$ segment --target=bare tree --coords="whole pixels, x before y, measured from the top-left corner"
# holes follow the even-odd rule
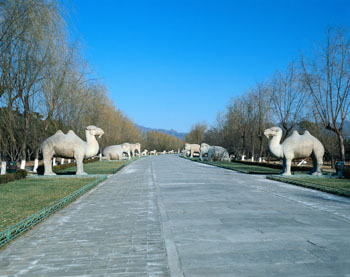
[[[324,127],[337,135],[339,146],[339,154],[341,160],[345,161],[345,154],[343,130],[345,121],[348,115],[350,106],[350,41],[349,32],[343,28],[338,28],[328,27],[326,39],[316,51],[313,57],[308,60],[302,57],[301,62],[304,74],[304,81],[309,93],[313,100],[314,106],[321,121]]]
[[[271,121],[270,119],[271,105],[271,100],[268,96],[268,86],[264,83],[258,83],[254,89],[251,96],[251,101],[254,108],[254,117],[255,121],[252,125],[255,136],[258,137],[259,143],[259,148],[258,152],[260,158],[263,156],[264,147],[263,146],[264,130],[267,128]]]
[[[286,72],[277,72],[272,79],[270,86],[270,92],[271,102],[277,119],[284,129],[285,131],[284,138],[288,136],[295,127],[298,121],[303,115],[303,111],[305,104],[305,95],[306,95],[300,73],[294,61],[288,65]]]
[[[204,122],[200,123],[198,123],[192,126],[190,131],[186,137],[185,140],[186,142],[191,143],[200,144],[204,142],[205,135],[206,129],[207,131],[208,125]]]

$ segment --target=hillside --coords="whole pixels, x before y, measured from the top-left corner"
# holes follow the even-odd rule
[[[142,130],[142,132],[146,133],[151,131],[155,131],[171,135],[176,137],[182,140],[184,140],[187,134],[188,133],[177,132],[176,130],[170,129],[172,130],[161,129],[157,129],[145,127],[140,125],[137,125],[135,126]]]

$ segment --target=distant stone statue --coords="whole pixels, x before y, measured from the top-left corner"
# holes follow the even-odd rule
[[[186,155],[189,150],[190,153],[189,154],[191,158],[193,158],[193,154],[196,153],[200,154],[200,145],[198,144],[192,144],[186,143],[185,146],[184,150],[185,154]]]
[[[278,127],[272,127],[265,130],[264,135],[268,138],[273,137],[269,142],[268,147],[271,154],[278,158],[283,159],[283,166],[282,175],[291,175],[291,164],[293,159],[298,158],[305,158],[311,156],[313,161],[313,170],[311,171],[312,175],[322,175],[322,171],[321,171],[323,163],[324,148],[321,142],[317,138],[313,136],[307,131],[302,135],[301,135],[295,130],[281,145],[280,142],[282,135],[282,129]]]
[[[202,162],[204,160],[202,159],[208,155],[208,150],[209,152],[210,145],[209,145],[206,143],[202,143],[200,146],[200,154],[199,158]]]
[[[141,144],[139,143],[135,143],[137,144],[129,144],[130,146],[130,151],[133,157],[137,156],[136,155],[136,151],[137,153],[137,155],[140,156],[141,152]]]
[[[131,157],[131,147],[130,143],[127,143],[127,142],[120,145],[127,149],[127,154],[129,160]]]
[[[214,161],[230,161],[230,159],[228,151],[224,148],[220,146],[210,146],[207,153],[208,155],[207,157],[203,157],[203,160]]]
[[[86,127],[86,142],[79,137],[71,130],[65,135],[61,130],[57,131],[54,135],[48,138],[42,143],[41,147],[43,155],[45,171],[44,170],[44,175],[56,175],[52,170],[52,166],[51,162],[53,157],[58,157],[70,159],[75,159],[77,164],[77,168],[76,175],[86,175],[83,169],[83,160],[91,157],[96,155],[99,150],[99,146],[98,142],[95,137],[96,136],[100,137],[104,134],[103,130],[95,126],[90,126]]]
[[[102,153],[106,160],[122,160],[123,158],[123,154],[129,158],[129,149],[127,146],[123,145],[112,145],[103,149]]]

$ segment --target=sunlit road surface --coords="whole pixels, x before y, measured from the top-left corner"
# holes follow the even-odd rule
[[[136,161],[78,200],[36,227],[0,251],[0,276],[255,276],[350,276],[350,199],[268,180],[261,176],[243,174],[186,160],[173,155],[142,158]]]

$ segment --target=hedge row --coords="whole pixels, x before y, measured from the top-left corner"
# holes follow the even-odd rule
[[[8,173],[4,175],[0,175],[0,184],[2,184],[17,180],[25,178],[27,175],[27,174],[26,170],[19,169],[14,173]]]

